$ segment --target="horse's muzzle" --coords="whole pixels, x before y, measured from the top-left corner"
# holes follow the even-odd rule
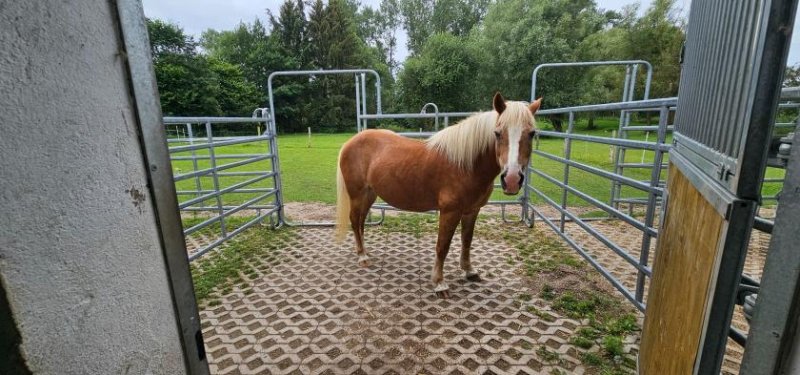
[[[505,195],[517,195],[521,187],[524,182],[524,174],[518,171],[518,180],[515,182],[513,178],[507,181],[507,173],[503,172],[500,176],[501,186]]]

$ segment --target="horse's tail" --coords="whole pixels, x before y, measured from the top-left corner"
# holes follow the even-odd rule
[[[337,217],[335,229],[335,240],[338,242],[342,242],[346,236],[350,222],[349,218],[350,212],[350,199],[342,172],[340,163],[343,150],[344,148],[340,152],[339,157],[337,160]]]

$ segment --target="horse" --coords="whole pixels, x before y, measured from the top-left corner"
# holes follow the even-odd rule
[[[372,205],[379,196],[387,203],[399,209],[418,212],[439,210],[436,256],[431,278],[435,293],[441,298],[449,298],[449,287],[443,280],[443,266],[456,228],[460,221],[462,228],[460,266],[469,282],[481,282],[479,274],[473,270],[470,260],[470,250],[474,228],[480,208],[487,203],[493,190],[496,177],[501,175],[501,187],[506,195],[517,195],[524,181],[524,171],[529,162],[532,140],[537,131],[534,115],[541,105],[541,98],[531,103],[505,100],[498,91],[492,100],[493,110],[475,114],[460,122],[436,133],[424,142],[407,138],[387,130],[364,130],[347,141],[340,150],[337,171],[337,204],[336,239],[340,244],[346,235],[348,221],[354,233],[358,264],[363,267],[369,267],[369,259],[363,244],[365,220]]]

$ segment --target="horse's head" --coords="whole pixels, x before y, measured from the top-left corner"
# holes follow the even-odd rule
[[[539,108],[541,104],[541,97],[529,105],[524,102],[505,101],[499,91],[493,98],[493,106],[498,115],[494,130],[496,138],[495,150],[498,163],[501,169],[501,183],[504,193],[508,195],[516,195],[524,182],[524,170],[527,166],[530,158],[532,142],[537,130],[533,115]]]

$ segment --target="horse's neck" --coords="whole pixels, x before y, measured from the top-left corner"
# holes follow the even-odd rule
[[[497,162],[495,152],[495,148],[494,143],[485,151],[479,155],[473,166],[473,173],[481,184],[489,183],[493,183],[495,179],[500,173],[500,168]]]

